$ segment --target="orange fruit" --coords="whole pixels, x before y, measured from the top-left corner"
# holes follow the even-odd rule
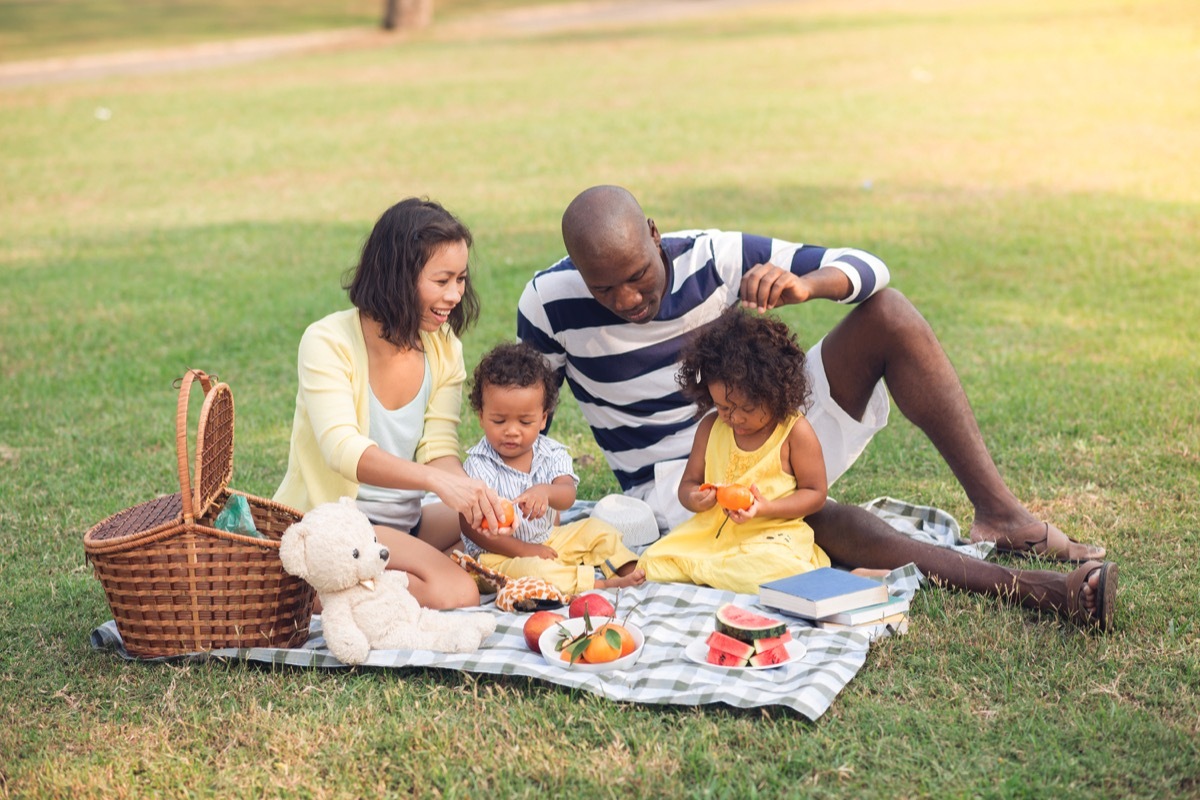
[[[604,631],[610,629],[616,631],[620,638],[620,652],[619,657],[623,657],[628,655],[636,649],[636,642],[631,632],[623,626],[615,623],[607,623],[596,630],[597,635],[602,635]]]
[[[727,510],[747,510],[753,503],[754,499],[750,489],[739,484],[727,484],[718,487],[717,494],[717,503]]]
[[[588,663],[608,663],[622,656],[622,642],[618,632],[616,637],[608,637],[605,632],[610,629],[610,625],[604,625],[589,637],[587,646],[583,652],[583,659]],[[616,642],[611,641],[610,638],[616,638]]]
[[[501,497],[500,504],[502,511],[500,518],[498,519],[499,527],[506,528],[512,526],[515,520],[515,509],[512,502]],[[486,518],[482,522],[480,527],[483,531],[489,528]]]

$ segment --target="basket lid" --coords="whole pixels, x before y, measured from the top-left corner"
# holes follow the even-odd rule
[[[206,373],[198,370],[190,370],[181,378],[176,423],[178,469],[183,502],[183,514],[185,521],[190,522],[205,515],[230,481],[232,473],[234,426],[234,408],[231,388],[223,383],[214,383]],[[191,388],[198,380],[206,393],[200,413],[195,445],[195,467],[189,476],[187,437],[188,409]]]
[[[194,471],[193,508],[198,518],[204,516],[230,482],[232,476],[234,439],[234,409],[232,391],[226,383],[216,383],[207,394],[201,410],[196,441],[196,458]]]

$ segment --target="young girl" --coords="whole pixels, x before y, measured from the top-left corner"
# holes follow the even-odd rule
[[[569,596],[590,590],[637,585],[645,581],[644,573],[637,569],[637,556],[623,544],[620,532],[600,519],[589,518],[556,528],[556,511],[568,509],[575,501],[578,478],[574,473],[571,456],[563,445],[540,433],[557,402],[559,381],[539,353],[525,344],[501,344],[485,355],[475,370],[470,400],[485,434],[469,451],[464,467],[469,476],[481,479],[504,496],[512,499],[522,518],[509,533],[477,530],[463,521],[461,538],[467,553],[484,565],[512,577],[534,576],[544,578]],[[596,579],[595,568],[599,567],[605,577]]]
[[[715,408],[699,425],[678,493],[681,504],[696,514],[644,551],[639,563],[650,581],[694,583],[744,593],[756,593],[761,583],[830,564],[829,558],[814,542],[813,531],[802,518],[821,509],[826,501],[827,485],[821,448],[815,434],[801,412],[809,392],[804,370],[805,356],[786,324],[733,307],[709,327],[702,329],[685,347],[677,379],[683,393],[698,406],[700,415]],[[718,503],[718,486],[737,483],[749,489],[753,499],[747,509],[726,511]]]
[[[363,246],[361,258],[345,286],[353,307],[329,315],[307,327],[299,345],[298,386],[287,473],[274,499],[305,512],[319,504],[351,496],[375,526],[376,535],[390,553],[388,567],[408,571],[410,591],[422,605],[437,608],[475,605],[480,600],[473,580],[441,551],[458,543],[458,514],[477,523],[487,518],[494,524],[501,506],[495,491],[464,473],[459,458],[458,426],[465,369],[459,336],[478,316],[479,304],[469,280],[468,256],[472,238],[466,226],[436,202],[410,197],[383,213]],[[431,490],[445,503],[422,507],[421,497]]]

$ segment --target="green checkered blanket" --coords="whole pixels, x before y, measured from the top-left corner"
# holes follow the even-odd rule
[[[469,654],[446,654],[423,650],[373,650],[364,666],[382,668],[440,668],[486,674],[526,676],[598,694],[611,700],[652,704],[696,705],[721,702],[741,709],[782,704],[815,721],[864,664],[870,643],[865,633],[821,630],[798,618],[786,617],[792,636],[807,649],[803,657],[770,670],[730,669],[692,662],[684,654],[684,647],[713,630],[716,609],[729,601],[747,609],[779,617],[779,612],[759,606],[756,596],[682,584],[646,584],[620,592],[618,616],[630,607],[628,621],[642,629],[646,642],[640,658],[629,669],[603,673],[585,673],[550,664],[525,646],[522,628],[527,615],[501,612],[492,603],[482,607],[497,616],[497,629],[477,651]],[[346,668],[325,649],[319,615],[312,621],[309,640],[303,648],[222,649],[186,657],[242,660],[312,668]],[[912,564],[893,571],[885,580],[891,594],[913,597],[924,577]],[[113,620],[92,631],[91,646],[132,659],[124,649]],[[925,509],[901,504],[910,511],[902,519],[933,519],[919,524],[922,529],[944,529],[945,520]],[[888,505],[888,513],[897,514],[897,509]]]

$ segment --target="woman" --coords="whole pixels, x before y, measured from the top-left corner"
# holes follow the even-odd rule
[[[469,279],[468,257],[472,239],[468,228],[436,202],[411,197],[388,209],[377,222],[345,287],[354,308],[334,313],[309,326],[300,341],[298,363],[299,383],[287,473],[274,499],[303,511],[344,496],[353,497],[375,526],[377,537],[390,551],[388,567],[407,571],[412,594],[427,608],[450,608],[475,605],[480,601],[474,581],[444,554],[459,541],[459,513],[476,527],[485,519],[495,531],[500,509],[498,495],[482,482],[468,477],[461,467],[457,430],[465,372],[459,335],[478,317],[479,304]],[[443,502],[422,507],[421,498],[431,491]]]

